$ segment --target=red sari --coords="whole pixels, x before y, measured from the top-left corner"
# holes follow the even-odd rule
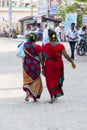
[[[45,71],[46,81],[47,87],[51,97],[53,96],[58,97],[63,95],[63,92],[62,87],[64,78],[63,69],[64,65],[63,64],[62,55],[62,51],[66,48],[61,44],[59,43],[55,46],[53,46],[49,43],[47,43],[47,44],[43,46],[43,56],[45,59]]]

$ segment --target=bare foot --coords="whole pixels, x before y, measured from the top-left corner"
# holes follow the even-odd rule
[[[29,92],[26,92],[25,102],[26,100],[28,103],[29,99]]]
[[[39,101],[35,98],[34,97],[34,102],[38,102]]]
[[[56,100],[56,99],[53,95],[50,102],[50,103],[54,103]]]

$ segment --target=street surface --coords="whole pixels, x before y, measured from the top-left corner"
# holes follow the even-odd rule
[[[41,98],[38,103],[33,103],[32,99],[30,99],[30,102],[25,102],[24,97],[25,99],[25,93],[22,89],[22,61],[16,55],[16,49],[17,45],[20,41],[24,41],[22,39],[0,38],[0,130],[87,130],[87,54],[84,56],[77,56],[75,53],[75,62],[77,67],[76,69],[72,69],[71,64],[64,59],[65,67],[65,79],[63,87],[65,95],[62,97],[58,98],[58,100],[53,104],[49,104],[50,97],[48,92],[46,88],[45,78],[42,76],[44,90],[42,94]],[[70,51],[68,43],[64,43],[69,54],[70,54]]]

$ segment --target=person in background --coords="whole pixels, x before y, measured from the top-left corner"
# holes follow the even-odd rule
[[[86,26],[83,26],[83,28],[82,26],[78,32],[80,40],[81,40],[86,33]]]
[[[38,40],[42,40],[42,28],[39,23],[37,26],[37,31],[38,35],[37,33],[38,37]]]
[[[45,45],[48,41],[49,43],[48,31],[48,25],[46,23],[45,26],[43,33],[42,45]]]
[[[71,27],[69,31],[66,35],[69,40],[69,43],[71,51],[71,57],[74,61],[74,55],[75,49],[75,45],[79,37],[78,32],[75,27],[75,23],[71,23]]]
[[[6,36],[9,37],[10,31],[10,29],[8,25],[5,31],[6,31]]]
[[[57,40],[57,36],[55,31],[48,29],[48,33],[50,42],[44,45],[43,48],[42,54],[43,56],[42,71],[42,72],[46,79],[47,88],[50,95],[51,100],[50,103],[52,103],[56,101],[57,97],[63,96],[64,94],[62,87],[63,86],[64,76],[64,65],[62,57],[62,55],[70,62],[73,68],[77,67],[76,66],[73,60],[71,59],[73,58],[70,58],[66,51],[66,50],[63,44],[62,43],[58,43],[56,42]]]
[[[23,60],[23,89],[26,93],[26,95],[25,100],[28,101],[29,101],[29,97],[33,98],[34,102],[38,101],[36,100],[39,99],[42,93],[43,88],[42,83],[42,81],[40,75],[41,74],[40,63],[42,63],[42,47],[40,45],[36,44],[36,40],[37,38],[36,34],[32,33],[31,33],[29,34],[28,34],[26,38],[27,38],[27,42],[24,43],[24,50],[26,55]]]
[[[31,32],[31,30],[30,26],[27,26],[25,31],[24,34],[24,38],[26,38],[28,34],[32,33]]]
[[[61,39],[61,33],[60,28],[58,23],[56,26],[55,24],[55,31],[57,35],[58,40],[60,41]]]

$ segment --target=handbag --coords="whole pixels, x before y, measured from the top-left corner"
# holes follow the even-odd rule
[[[17,50],[17,56],[20,58],[24,58],[26,55],[24,51],[24,44],[25,42],[24,41],[22,42],[19,44],[18,43]]]

